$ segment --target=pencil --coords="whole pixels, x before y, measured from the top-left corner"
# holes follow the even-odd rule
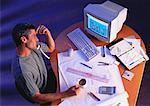
[[[106,47],[102,46],[102,57],[105,57],[105,48]]]
[[[97,100],[98,101],[100,101],[100,99],[95,95],[91,92],[87,93],[93,98]]]
[[[85,64],[80,62],[80,64],[81,64],[91,69],[93,68]]]

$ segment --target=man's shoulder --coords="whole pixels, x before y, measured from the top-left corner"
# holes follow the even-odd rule
[[[16,54],[13,58],[12,60],[11,69],[14,75],[20,74],[19,75],[25,72],[26,68],[30,68],[31,61],[30,63],[29,59],[30,60],[28,57],[24,57],[24,58],[19,56]],[[24,68],[25,68],[25,69],[24,70]]]
[[[15,54],[12,59],[11,70],[15,78],[16,79],[20,74],[21,76],[22,71],[21,73],[21,70],[19,62],[19,56],[16,55],[18,54]]]
[[[12,59],[12,67],[15,67],[20,65],[19,62],[19,56],[15,54]]]

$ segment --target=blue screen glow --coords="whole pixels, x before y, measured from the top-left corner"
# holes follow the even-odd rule
[[[99,35],[104,37],[107,38],[109,34],[108,35],[109,30],[108,25],[109,27],[108,23],[107,23],[96,18],[88,14],[87,15],[88,19],[88,23],[87,27],[92,31]]]

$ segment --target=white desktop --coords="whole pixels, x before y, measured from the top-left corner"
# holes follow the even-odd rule
[[[110,1],[107,1],[101,4],[91,4],[87,5],[84,9],[84,29],[91,35],[102,41],[109,42],[111,42],[117,37],[117,33],[121,30],[122,26],[126,19],[127,15],[127,8],[125,8],[121,6]]]

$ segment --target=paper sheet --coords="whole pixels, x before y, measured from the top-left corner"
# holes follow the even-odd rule
[[[144,50],[142,49],[141,44],[141,40],[140,39],[132,38],[124,38],[129,44],[133,44],[132,45],[136,50],[136,51],[144,57],[147,62],[149,59],[149,58]]]
[[[120,106],[122,104],[117,102],[118,101],[120,101],[124,103],[124,105],[122,106],[128,105],[126,101],[128,100],[125,98],[128,98],[128,96],[127,92],[125,92],[118,94],[114,95],[109,98],[99,102],[96,106],[118,106],[119,105]]]
[[[125,40],[123,40],[117,43],[110,47],[111,54],[116,55],[120,60],[129,70],[133,68],[142,62],[145,61],[143,54],[141,54],[140,45],[140,40],[138,39],[125,38]]]
[[[98,97],[102,100],[107,99],[111,96],[109,95],[105,95],[101,94],[100,95],[98,90],[99,86],[116,86],[116,94],[124,92],[124,88],[121,77],[119,71],[118,66],[112,63],[116,60],[110,55],[110,54],[108,50],[105,50],[105,57],[102,57],[100,52],[100,54],[99,54],[94,58],[88,62],[83,59],[82,56],[83,54],[79,51],[74,51],[73,57],[69,57],[66,55],[65,54],[67,53],[59,53],[58,56],[58,63],[60,74],[59,72],[60,84],[60,90],[63,91],[67,90],[68,88],[75,85],[79,79],[84,78],[87,80],[87,87],[81,90],[81,93],[77,96],[75,96],[64,99],[68,101],[71,102],[72,105],[70,106],[93,106],[97,104],[99,102],[97,101],[96,101],[88,95],[89,90],[91,92],[92,92]],[[70,67],[74,69],[90,73],[101,76],[104,76],[108,78],[109,80],[110,81],[106,83],[102,81],[92,80],[92,79],[66,72],[66,71],[68,67]],[[98,63],[99,62],[106,62],[110,64],[110,65],[103,66],[99,66]],[[91,69],[90,69],[80,64],[80,62],[87,64],[93,68]],[[101,47],[98,47],[98,50],[101,51]],[[127,104],[129,103],[126,100]]]

